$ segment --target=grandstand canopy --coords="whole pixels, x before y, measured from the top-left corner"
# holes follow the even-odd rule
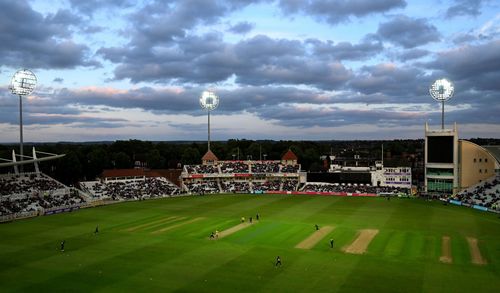
[[[35,170],[36,173],[40,173],[38,163],[40,162],[52,160],[64,157],[66,154],[56,154],[38,151],[37,152],[34,146],[32,149],[32,156],[22,155],[17,155],[13,149],[12,152],[12,159],[8,159],[0,158],[0,168],[9,167],[13,167],[16,174],[20,173],[17,166],[29,164],[34,164]],[[18,161],[17,158],[18,157],[24,158],[24,160]],[[40,154],[44,157],[39,157]]]

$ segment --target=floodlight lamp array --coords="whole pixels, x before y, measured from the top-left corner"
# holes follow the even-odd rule
[[[429,92],[433,99],[437,100],[435,101],[443,102],[448,100],[453,96],[454,92],[454,84],[446,79],[438,79],[430,86],[429,91]]]
[[[212,91],[203,91],[202,95],[200,97],[200,106],[204,109],[208,111],[211,111],[217,108],[219,103],[219,97]]]
[[[37,79],[34,73],[27,69],[21,69],[16,72],[12,78],[11,83],[10,89],[13,94],[21,96],[26,96],[31,94],[34,90],[37,83]]]

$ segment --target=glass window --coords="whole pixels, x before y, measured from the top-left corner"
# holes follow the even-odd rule
[[[482,169],[479,169],[479,173],[482,173]]]
[[[476,158],[475,159],[474,157],[473,162],[476,163]]]
[[[489,159],[485,158],[485,162],[488,162],[488,160]]]
[[[479,162],[482,162],[482,158],[479,158]]]

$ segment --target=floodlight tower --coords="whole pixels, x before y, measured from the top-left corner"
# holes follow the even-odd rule
[[[208,115],[208,151],[210,151],[210,112],[216,109],[219,103],[219,98],[213,91],[207,90],[203,91],[200,97],[200,105],[203,109],[207,111]]]
[[[437,101],[442,103],[442,129],[444,129],[444,102],[450,99],[453,95],[454,91],[454,84],[446,79],[438,79],[430,86],[429,91],[430,95]]]
[[[23,96],[27,96],[31,94],[35,88],[37,83],[37,79],[34,73],[27,69],[20,69],[12,77],[10,89],[12,93],[19,96],[19,102],[20,134],[20,160],[22,161],[24,157],[23,154],[23,128],[22,105],[22,100]]]

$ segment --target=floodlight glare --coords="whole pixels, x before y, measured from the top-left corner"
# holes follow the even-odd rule
[[[23,96],[27,96],[31,94],[34,90],[37,83],[37,79],[34,73],[27,69],[21,69],[16,72],[11,80],[11,84],[10,88],[12,93],[16,95]]]
[[[444,129],[444,102],[448,100],[453,96],[454,92],[454,84],[446,79],[438,79],[431,86],[430,85],[429,92],[433,99],[442,103],[442,129]]]
[[[446,79],[438,79],[430,86],[429,91],[431,96],[436,100],[440,102],[449,100],[453,95],[454,91],[454,86],[451,82]]]
[[[200,98],[200,106],[204,109],[208,111],[212,111],[212,110],[216,109],[219,103],[219,97],[212,91],[203,91],[203,92]]]

